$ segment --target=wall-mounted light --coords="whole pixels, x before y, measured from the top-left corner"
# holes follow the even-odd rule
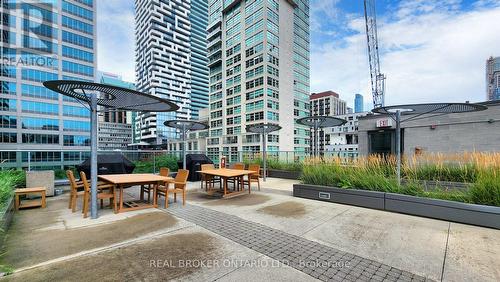
[[[490,123],[490,124],[495,122],[495,120],[494,119],[490,119],[489,118],[488,123]]]

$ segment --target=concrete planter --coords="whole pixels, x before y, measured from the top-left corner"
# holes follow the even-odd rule
[[[290,171],[282,170],[268,169],[268,177],[279,178],[287,179],[298,180],[299,179],[301,175],[301,171]]]
[[[500,207],[470,204],[443,200],[432,199],[405,195],[389,193],[385,193],[385,210],[414,215],[427,217],[468,224],[495,228],[500,230]]]
[[[343,204],[353,205],[370,208],[384,210],[384,193],[382,192],[348,189],[343,189],[331,187],[302,184],[294,184],[293,189],[293,196],[298,197],[319,200]]]
[[[500,229],[500,207],[470,204],[450,201],[426,198],[397,194],[381,192],[349,189],[341,189],[333,187],[322,186],[303,184],[295,184],[293,188],[293,196],[298,197],[364,207],[388,211],[408,214],[468,224]]]
[[[8,229],[11,223],[13,217],[14,211],[14,197],[11,197],[7,202],[5,209],[1,210],[0,213],[0,233],[3,235]]]

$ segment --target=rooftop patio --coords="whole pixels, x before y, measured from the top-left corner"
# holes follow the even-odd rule
[[[169,207],[164,209],[162,200],[158,209],[148,209],[116,214],[110,209],[99,209],[100,217],[94,220],[82,218],[80,211],[72,213],[68,206],[68,193],[48,199],[47,209],[22,210],[16,213],[6,239],[6,249],[1,263],[14,271],[6,280],[40,281],[55,280],[142,280],[167,279],[204,281],[309,280],[374,280],[401,281],[441,280],[448,281],[467,280],[500,281],[500,246],[498,230],[351,206],[292,197],[292,185],[299,181],[274,178],[268,178],[261,190],[227,199],[212,198],[200,191],[200,182],[189,182],[186,206],[170,201]],[[125,197],[138,198],[139,187],[126,189]]]

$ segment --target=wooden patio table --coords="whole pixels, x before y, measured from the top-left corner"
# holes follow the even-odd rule
[[[198,171],[199,173],[213,176],[217,176],[221,178],[223,183],[223,197],[238,195],[244,193],[243,177],[250,174],[255,173],[255,171],[249,170],[244,170],[230,169],[222,168],[220,169],[212,169],[208,170]],[[241,191],[230,192],[228,189],[228,178],[238,178],[240,183]],[[248,193],[251,194],[250,184],[249,186]],[[209,193],[212,192],[216,189],[210,189]]]
[[[99,175],[98,178],[104,181],[115,185],[119,190],[119,198],[120,200],[118,208],[118,213],[128,211],[150,208],[156,208],[157,206],[156,196],[157,190],[158,185],[163,185],[174,180],[172,177],[167,177],[161,176],[154,174],[114,174],[112,175]],[[125,188],[137,185],[147,185],[151,184],[153,188],[153,204],[135,200],[124,203],[123,198],[123,191]],[[128,207],[124,207],[125,204]]]

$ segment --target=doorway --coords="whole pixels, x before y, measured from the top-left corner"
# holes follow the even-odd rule
[[[378,154],[386,156],[388,155],[395,154],[395,130],[379,130],[377,131],[368,132],[369,144],[369,154]],[[403,155],[404,141],[404,131],[402,128],[401,133],[401,152]]]

